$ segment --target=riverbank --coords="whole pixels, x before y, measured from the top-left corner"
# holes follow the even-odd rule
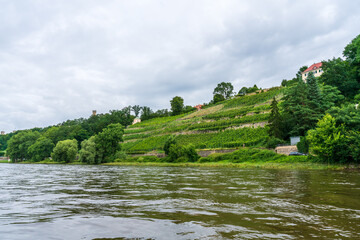
[[[232,152],[224,153],[215,153],[211,154],[206,157],[200,157],[196,162],[183,161],[184,159],[180,158],[172,162],[169,157],[159,158],[155,156],[137,156],[139,157],[124,156],[123,159],[116,159],[114,162],[104,163],[100,165],[117,166],[148,166],[171,167],[196,167],[247,168],[280,169],[298,169],[321,170],[349,170],[360,171],[360,164],[353,164],[325,163],[321,162],[313,156],[290,156],[279,154],[269,150],[249,148],[243,148]],[[68,163],[62,162],[56,162],[50,159],[48,159],[38,162],[27,161],[19,162],[19,164],[58,164],[81,165],[86,165],[87,163],[76,161]]]
[[[226,168],[249,168],[272,169],[302,170],[345,170],[360,171],[360,165],[351,165],[331,164],[327,164],[307,162],[280,163],[276,162],[251,162],[233,163],[226,161],[221,162],[201,163],[193,163],[189,162],[185,163],[170,163],[166,162],[162,163],[156,162],[119,162],[105,163],[101,165],[114,166],[146,166],[169,167],[203,167]]]
[[[250,162],[234,163],[227,161],[222,161],[220,162],[203,163],[195,162],[169,163],[170,162],[114,162],[99,164],[105,166],[143,166],[166,167],[196,167],[203,168],[201,167],[210,168],[239,168],[244,169],[249,168],[268,169],[301,170],[327,170],[344,171],[342,170],[360,171],[360,165],[356,165],[329,164],[309,162],[293,162],[289,163],[283,162],[282,163],[276,162]],[[14,163],[8,163],[10,164],[66,164],[62,163],[51,161],[47,161],[35,162],[23,161],[25,162]],[[87,165],[89,164],[78,162],[66,163],[67,165]],[[0,162],[1,163],[7,163],[9,162]]]

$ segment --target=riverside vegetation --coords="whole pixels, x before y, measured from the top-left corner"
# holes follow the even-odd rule
[[[221,82],[214,90],[212,100],[204,105],[203,110],[197,111],[190,106],[184,106],[184,100],[177,95],[170,102],[171,110],[163,109],[155,112],[146,106],[141,107],[137,105],[126,107],[121,110],[113,110],[105,114],[94,115],[86,119],[69,120],[55,126],[20,131],[0,136],[0,150],[5,151],[13,162],[26,162],[49,163],[53,162],[99,164],[134,164],[165,163],[194,165],[218,166],[240,164],[244,166],[262,166],[264,162],[276,164],[268,166],[276,166],[286,163],[294,165],[298,163],[308,164],[312,163],[351,164],[358,164],[360,160],[360,110],[357,106],[360,101],[360,35],[345,47],[344,53],[345,61],[341,58],[323,61],[323,73],[318,79],[310,74],[306,83],[301,79],[301,74],[307,67],[303,66],[292,80],[282,80],[281,86],[268,89],[260,89],[255,85],[249,88],[243,86],[234,97],[231,83]],[[288,156],[276,154],[272,149],[279,144],[286,144],[291,136],[302,136],[297,149],[310,154],[306,156]],[[223,149],[226,148],[237,148],[238,150],[231,153],[222,154],[218,153],[205,157],[199,157],[197,150],[206,149]],[[131,126],[132,121],[140,115],[142,122]],[[160,158],[155,155],[165,153],[166,157]]]

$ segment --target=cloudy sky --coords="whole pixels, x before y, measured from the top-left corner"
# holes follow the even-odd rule
[[[344,46],[360,33],[360,1],[346,0],[303,1],[281,0],[268,1],[212,0],[101,0],[0,0],[0,130],[8,131],[53,125],[69,119],[89,116],[94,108],[101,113],[131,105],[145,105],[155,109],[170,108],[169,100],[175,96],[183,97],[186,105],[193,105],[209,101],[217,84],[223,81],[232,83],[237,91],[243,86],[257,85],[264,88],[280,85],[282,79],[291,79],[301,66],[335,57],[341,57]]]

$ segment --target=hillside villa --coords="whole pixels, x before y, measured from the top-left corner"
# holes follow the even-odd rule
[[[319,77],[323,72],[322,67],[322,62],[318,62],[320,63],[315,63],[313,64],[303,72],[302,73],[302,80],[306,82],[306,79],[309,73],[311,72],[313,73],[315,77]]]

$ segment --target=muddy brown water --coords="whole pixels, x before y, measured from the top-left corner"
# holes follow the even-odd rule
[[[207,168],[151,167],[60,165],[38,165],[0,164],[0,239],[12,240],[25,239],[168,239],[354,239],[360,239],[360,173],[322,170],[274,170],[252,169]]]

